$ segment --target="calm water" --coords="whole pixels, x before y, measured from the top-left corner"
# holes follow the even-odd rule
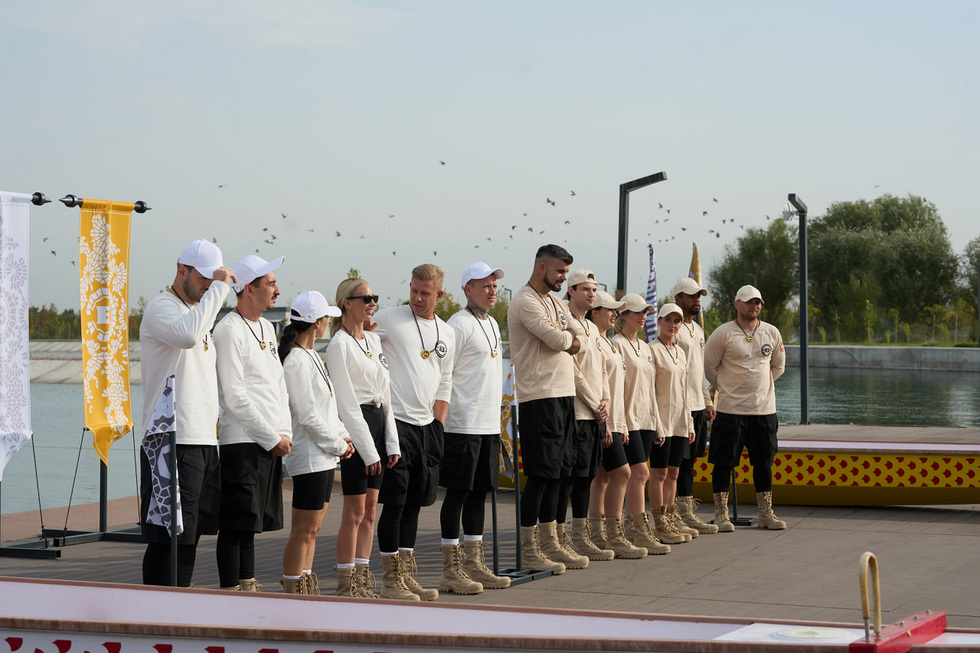
[[[811,423],[841,423],[893,425],[980,426],[980,375],[966,373],[848,370],[818,368],[809,370],[809,416]],[[68,505],[77,458],[81,452],[71,505],[98,501],[99,483],[99,462],[93,448],[90,434],[82,434],[82,402],[81,385],[53,385],[37,384],[32,386],[33,445],[36,455],[42,508]],[[4,513],[37,510],[38,500],[31,443],[29,441],[7,464],[0,489],[0,509]],[[138,493],[135,450],[132,436],[126,436],[111,447],[109,466],[109,498],[120,498]],[[790,368],[777,383],[777,410],[781,422],[799,423],[799,369]],[[142,408],[142,386],[133,386],[133,413],[138,423]],[[46,523],[47,528],[60,526]]]

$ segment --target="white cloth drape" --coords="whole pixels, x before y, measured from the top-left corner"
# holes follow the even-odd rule
[[[171,522],[170,485],[171,475],[177,478],[177,469],[170,469],[169,464],[171,447],[169,434],[175,431],[175,376],[171,375],[167,378],[163,391],[159,397],[148,428],[142,440],[142,446],[150,462],[152,491],[149,500],[147,514],[147,523],[154,524],[170,530]],[[184,533],[180,493],[178,484],[176,498],[176,514],[177,535]]]
[[[29,341],[29,218],[31,195],[0,191],[0,482],[7,462],[31,436]]]

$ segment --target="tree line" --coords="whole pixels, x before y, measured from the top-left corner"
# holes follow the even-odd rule
[[[876,199],[833,203],[825,214],[808,223],[808,303],[810,343],[902,344],[911,343],[950,345],[978,342],[977,277],[980,260],[980,237],[974,238],[959,255],[954,251],[948,233],[934,204],[921,197],[884,195]],[[800,317],[799,296],[798,225],[778,219],[766,228],[749,229],[735,244],[727,246],[722,262],[709,272],[709,289],[715,298],[706,316],[710,322],[720,323],[735,318],[731,300],[740,286],[750,282],[761,290],[765,302],[763,318],[779,327],[786,341],[798,340]]]

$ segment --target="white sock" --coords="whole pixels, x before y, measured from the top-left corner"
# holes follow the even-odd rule
[[[306,569],[302,571],[302,573],[307,575],[312,574],[312,569]]]
[[[450,539],[442,538],[441,541],[441,546],[445,547],[450,546],[454,547],[459,545],[459,538],[454,539]]]
[[[404,547],[399,547],[398,550],[399,552],[404,551],[406,551],[412,553],[414,552],[414,548]]]
[[[362,565],[367,565],[371,564],[369,559],[355,558],[355,564]]]
[[[472,542],[470,541],[483,542],[483,534],[477,535],[472,535],[464,534],[463,539],[464,542]]]
[[[393,552],[383,552],[384,551],[380,552],[381,557],[382,556],[393,556],[398,554],[398,552],[397,551]]]
[[[302,577],[300,576],[295,576],[285,575],[284,573],[283,578],[285,579],[298,580]]]
[[[338,563],[337,566],[338,569],[345,569],[354,568],[355,564],[353,563]]]

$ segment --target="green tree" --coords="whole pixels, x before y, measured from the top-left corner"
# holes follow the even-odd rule
[[[455,313],[462,309],[462,307],[455,299],[451,292],[445,292],[442,298],[437,302],[434,313],[444,320],[448,320]]]
[[[832,204],[825,215],[814,220],[809,229],[811,245],[809,251],[810,298],[827,316],[840,314],[845,335],[851,338],[861,337],[865,300],[891,315],[890,309],[898,309],[900,321],[911,323],[921,319],[921,313],[926,306],[946,303],[952,298],[956,285],[958,262],[950,243],[948,233],[934,204],[912,194],[903,198],[885,195],[870,201],[840,202]]]
[[[734,318],[733,301],[738,289],[743,285],[752,284],[760,290],[764,299],[763,319],[777,326],[788,341],[794,309],[793,299],[799,291],[797,227],[782,220],[776,220],[766,229],[752,228],[739,238],[734,246],[727,244],[724,257],[720,264],[709,272],[710,290],[714,299],[711,306],[717,309],[717,316],[723,322]]]

